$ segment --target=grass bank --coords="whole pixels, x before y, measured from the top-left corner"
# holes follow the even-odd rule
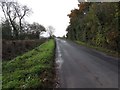
[[[83,42],[79,41],[74,41],[77,43],[84,46],[95,49],[102,52],[106,53],[108,55],[116,57],[120,57],[120,53],[119,53],[116,51],[114,51],[100,47],[93,46]]]
[[[46,88],[53,87],[54,79],[53,81],[54,75],[54,53],[55,45],[54,40],[50,40],[45,43],[44,43],[38,47],[28,52],[21,56],[19,56],[14,59],[10,61],[7,61],[3,62],[3,71],[2,76],[3,74],[2,81],[3,79],[2,85],[3,83],[2,88],[22,88],[20,89],[29,88]]]

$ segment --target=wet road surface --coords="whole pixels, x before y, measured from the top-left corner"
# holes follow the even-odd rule
[[[82,46],[79,45],[70,41],[66,40],[64,40],[56,38],[56,46],[57,44],[56,51],[56,60],[58,76],[60,80],[60,87],[65,88],[118,88],[118,60],[119,59],[108,56],[107,55],[92,49]]]

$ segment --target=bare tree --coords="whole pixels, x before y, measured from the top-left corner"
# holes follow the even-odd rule
[[[25,5],[23,6],[16,2],[17,3],[13,4],[13,6],[16,12],[17,16],[19,20],[19,30],[21,34],[22,32],[22,19],[26,16],[30,14],[31,10]]]
[[[56,29],[52,26],[48,26],[47,31],[51,39],[51,37],[52,37],[55,30]]]
[[[22,21],[24,17],[30,14],[31,10],[25,5],[23,6],[21,5],[17,2],[8,2],[5,0],[3,1],[1,1],[0,4],[1,7],[5,17],[5,19],[9,21],[12,27],[15,34],[15,35],[13,36],[18,37],[19,31],[21,35],[22,29]],[[17,20],[16,19],[18,18],[18,24],[16,28],[16,22]],[[19,25],[19,29],[18,27]]]
[[[15,36],[18,36],[17,28],[16,27],[14,23],[15,23],[15,20],[17,17],[16,13],[13,9],[13,3],[15,2],[9,2],[5,1],[7,2],[0,2],[1,7],[4,14],[6,20],[8,20],[12,27],[15,33]]]

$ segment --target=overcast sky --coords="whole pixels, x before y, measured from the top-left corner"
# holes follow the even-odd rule
[[[77,8],[78,8],[78,0],[16,0],[19,2],[24,5],[26,5],[31,8],[32,8],[33,14],[32,14],[28,17],[26,19],[29,23],[36,22],[37,22],[46,27],[49,27],[47,26],[52,25],[55,29],[55,33],[53,33],[57,36],[62,36],[66,34],[66,31],[65,31],[67,27],[69,24],[69,17],[66,15],[69,14],[72,9]]]
[[[67,16],[70,12],[73,9],[78,8],[78,4],[78,0],[16,0],[20,3],[24,5],[26,5],[30,8],[32,9],[33,13],[28,17],[26,19],[29,23],[36,22],[37,22],[46,27],[49,27],[47,26],[52,25],[55,29],[55,33],[53,33],[57,36],[62,36],[66,34],[66,30],[65,32],[66,29],[69,24],[69,17]],[[79,1],[83,1],[84,0],[79,0]],[[118,0],[114,0],[116,1]],[[1,14],[0,16],[2,16]],[[85,0],[86,1],[88,0]]]

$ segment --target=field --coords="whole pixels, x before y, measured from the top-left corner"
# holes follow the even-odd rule
[[[46,88],[53,87],[54,83],[54,55],[55,45],[54,40],[49,40],[38,47],[26,53],[21,56],[19,56],[12,60],[8,61],[4,61],[3,64],[3,79],[2,77],[3,83],[1,84],[3,84],[2,88],[22,88],[20,89],[29,88]]]

